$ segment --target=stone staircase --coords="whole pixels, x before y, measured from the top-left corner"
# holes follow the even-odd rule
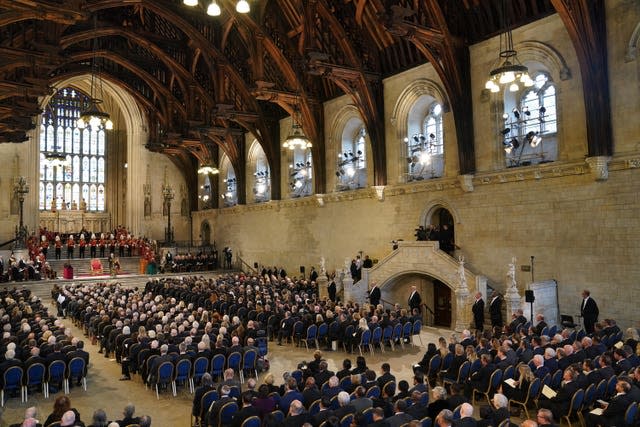
[[[63,268],[65,263],[70,263],[74,270],[74,278],[91,276],[90,262],[91,258],[78,259],[80,258],[69,259],[63,258],[59,260],[53,259],[47,259],[52,269],[57,272],[58,277],[62,277]],[[134,256],[132,257],[125,257],[119,258],[120,264],[120,274],[140,274],[140,256]],[[103,268],[103,272],[105,275],[109,274],[108,270],[109,266],[108,258],[106,257],[99,258]]]

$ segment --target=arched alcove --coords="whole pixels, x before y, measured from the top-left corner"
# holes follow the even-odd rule
[[[404,302],[408,300],[409,294],[414,285],[421,297],[423,305],[422,310],[423,319],[430,325],[435,326],[449,328],[453,327],[454,323],[453,315],[454,311],[455,299],[454,291],[448,284],[429,274],[423,272],[411,271],[407,271],[391,277],[381,285],[382,298],[387,301],[399,301]]]
[[[200,231],[200,235],[201,243],[203,246],[207,246],[211,244],[211,227],[207,219],[201,222]]]

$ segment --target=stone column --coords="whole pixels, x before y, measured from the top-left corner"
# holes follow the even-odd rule
[[[345,274],[345,276],[342,281],[343,289],[343,302],[349,301],[351,300],[355,300],[354,289],[354,281],[350,274]]]
[[[469,323],[467,318],[468,312],[467,307],[467,303],[469,295],[469,291],[466,278],[466,272],[464,266],[464,257],[459,257],[458,275],[457,286],[455,290],[456,304],[456,314],[455,331],[461,331],[469,327]]]
[[[328,299],[329,294],[328,293],[327,287],[329,282],[327,277],[326,274],[320,274],[318,277],[317,281],[319,297],[320,300]]]

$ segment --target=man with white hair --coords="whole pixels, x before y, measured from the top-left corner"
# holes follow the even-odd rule
[[[550,373],[549,369],[544,364],[544,358],[542,355],[536,354],[532,359],[534,366],[534,370],[533,372],[536,377],[541,379],[542,380],[546,375]]]
[[[75,414],[71,409],[63,414],[60,423],[60,427],[75,427],[76,425]]]
[[[455,427],[477,427],[477,422],[473,416],[473,406],[468,403],[463,403],[460,408],[460,419],[455,421]]]
[[[22,361],[21,361],[15,357],[15,351],[11,349],[7,349],[5,353],[5,359],[0,365],[0,372],[4,373],[8,369],[15,366],[16,367],[24,368]]]
[[[338,393],[337,397],[339,408],[334,411],[334,415],[340,420],[347,415],[354,414],[356,411],[355,407],[351,403],[350,394],[344,391]]]
[[[510,417],[508,406],[508,400],[504,394],[496,393],[491,400],[492,406],[488,411],[481,410],[481,416],[483,419],[478,422],[478,427],[499,426],[501,422],[502,422]]]

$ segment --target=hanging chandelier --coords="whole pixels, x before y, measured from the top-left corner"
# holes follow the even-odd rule
[[[210,16],[221,16],[221,9],[216,0],[212,0],[208,5],[206,13]],[[245,14],[250,12],[250,6],[247,0],[238,0],[236,4],[235,10],[239,13]],[[199,2],[198,0],[183,0],[183,3],[187,6],[193,7],[198,6]]]
[[[198,174],[207,175],[211,174],[214,175],[219,173],[219,172],[218,168],[212,165],[203,165],[198,168],[197,172]]]
[[[84,129],[88,124],[93,130],[103,126],[107,130],[113,130],[113,124],[108,113],[100,110],[98,106],[103,103],[103,96],[102,79],[100,78],[99,69],[97,58],[97,43],[95,38],[93,41],[93,52],[91,70],[90,96],[87,107],[81,111],[80,116],[77,121],[77,128]],[[94,29],[97,28],[97,16],[94,16]]]
[[[294,119],[291,132],[287,137],[283,143],[283,147],[291,150],[295,150],[297,148],[304,149],[311,148],[312,144],[309,139],[305,136],[299,123]]]
[[[525,87],[531,87],[534,83],[529,75],[527,67],[520,62],[517,56],[517,52],[514,48],[513,43],[513,39],[511,27],[507,24],[507,28],[506,32],[500,35],[500,50],[499,55],[490,72],[490,76],[484,87],[494,93],[500,92],[501,87],[508,87],[510,92],[517,92],[520,88],[520,83]],[[507,20],[506,9],[506,1],[503,1],[502,10],[503,18],[505,25]]]

